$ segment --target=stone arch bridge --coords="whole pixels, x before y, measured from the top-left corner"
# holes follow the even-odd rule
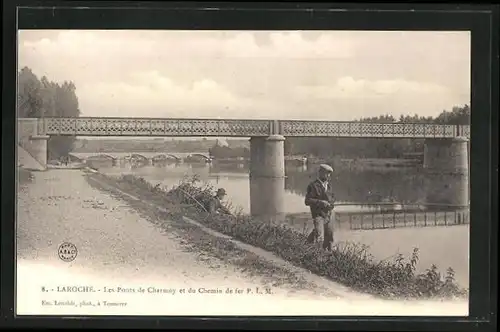
[[[267,120],[196,119],[148,118],[92,118],[88,117],[70,118],[49,117],[43,118],[18,119],[18,144],[31,154],[39,163],[46,166],[47,162],[47,140],[51,135],[72,136],[114,136],[187,137],[250,137],[250,184],[251,214],[273,220],[284,220],[284,197],[285,170],[284,165],[284,137],[328,137],[425,139],[424,168],[427,173],[431,188],[427,198],[428,203],[443,204],[460,209],[468,207],[469,197],[469,163],[467,143],[470,135],[470,126],[414,123],[374,123],[323,121]]]
[[[199,152],[185,153],[177,152],[168,153],[164,152],[134,152],[130,153],[114,152],[106,152],[84,153],[73,152],[69,153],[73,158],[84,161],[89,159],[102,157],[107,158],[114,160],[120,160],[139,159],[151,162],[153,161],[166,160],[173,160],[177,162],[180,162],[190,158],[195,158],[200,159],[206,161],[210,161],[211,157],[207,153]]]

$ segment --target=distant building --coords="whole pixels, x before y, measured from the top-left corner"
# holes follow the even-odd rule
[[[242,159],[249,158],[249,149],[244,147],[230,147],[227,141],[223,139],[217,139],[213,147],[209,149],[209,153],[210,157],[217,159],[236,159],[240,160]]]
[[[218,139],[220,138],[216,139],[215,145],[213,146],[225,147],[229,147],[229,146],[228,142],[224,139]]]

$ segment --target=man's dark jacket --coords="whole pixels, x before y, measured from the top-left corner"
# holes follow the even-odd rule
[[[210,213],[214,213],[220,210],[223,213],[227,214],[231,214],[229,210],[224,206],[222,204],[220,200],[217,196],[212,196],[205,204],[205,209]]]
[[[333,196],[327,193],[322,183],[319,179],[317,179],[308,185],[305,200],[305,205],[310,207],[311,213],[313,218],[320,216],[324,218],[329,218],[331,211],[333,207]],[[331,205],[330,209],[321,205],[320,201],[328,201]]]

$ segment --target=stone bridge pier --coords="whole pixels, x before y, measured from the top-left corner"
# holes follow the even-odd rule
[[[267,137],[252,137],[250,140],[250,205],[251,215],[266,221],[273,222],[282,222],[285,218],[285,203],[284,199],[285,191],[285,178],[284,137],[280,135],[272,135]]]
[[[468,144],[468,139],[464,137],[456,137],[452,138],[432,139],[425,140],[424,151],[424,167],[426,178],[427,204],[431,204],[448,205],[450,209],[467,212],[469,205],[469,167]],[[458,214],[458,218],[464,217]]]
[[[47,170],[48,146],[48,141],[50,136],[44,134],[43,131],[38,128],[38,119],[19,119],[17,125],[17,143],[28,155],[30,160],[25,160],[31,165],[28,168],[35,170]],[[18,156],[22,153],[19,150]]]
[[[48,141],[51,136],[43,135],[32,135],[29,139],[29,146],[28,151],[38,162],[46,168],[47,164],[48,152]]]

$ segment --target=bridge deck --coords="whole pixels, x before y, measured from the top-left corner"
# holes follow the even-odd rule
[[[416,123],[374,123],[352,122],[319,121],[277,120],[249,120],[203,119],[117,118],[82,117],[78,118],[65,118],[50,117],[37,119],[18,119],[20,123],[35,121],[38,133],[49,135],[108,136],[164,136],[237,137],[261,137],[276,134],[285,136],[320,137],[355,137],[378,138],[448,138],[460,136],[469,138],[470,132],[470,126],[428,124]]]

